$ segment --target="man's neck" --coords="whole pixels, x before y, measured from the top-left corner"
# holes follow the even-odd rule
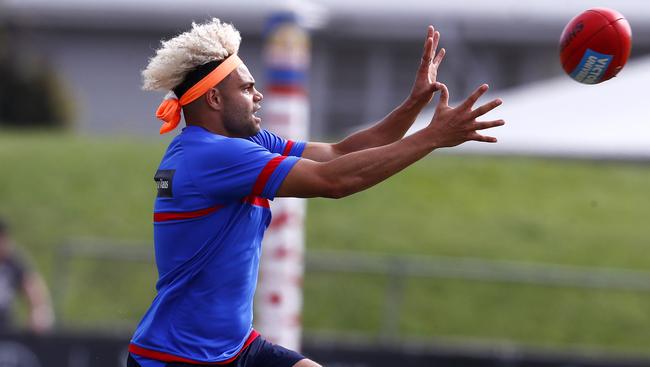
[[[191,120],[186,120],[186,126],[195,126],[200,127],[214,134],[216,134],[224,136],[228,136],[224,130],[218,126],[214,126],[217,124],[207,124],[193,120],[189,119]]]

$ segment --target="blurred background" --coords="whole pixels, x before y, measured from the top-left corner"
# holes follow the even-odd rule
[[[342,200],[310,199],[305,220],[306,252],[302,320],[304,353],[329,366],[650,366],[650,194],[650,112],[645,104],[650,75],[650,3],[644,0],[494,1],[287,1],[129,0],[0,0],[0,259],[0,328],[0,366],[121,366],[130,336],[155,294],[156,268],[153,262],[151,212],[154,195],[153,174],[171,137],[159,136],[154,112],[163,95],[141,91],[141,72],[161,41],[213,16],[232,23],[242,32],[241,54],[264,94],[267,83],[263,54],[267,19],[277,12],[292,12],[309,33],[311,58],[308,82],[310,140],[334,141],[385,116],[408,96],[420,59],[427,25],[434,24],[448,53],[437,77],[448,85],[454,103],[485,82],[492,88],[485,98],[501,97],[505,104],[490,115],[508,122],[492,133],[501,140],[497,145],[467,144],[435,153],[379,186]],[[613,7],[625,15],[633,29],[632,56],[619,76],[596,87],[578,84],[565,75],[558,60],[558,42],[564,26],[578,13],[597,6]],[[435,103],[416,120],[415,129],[430,121]]]

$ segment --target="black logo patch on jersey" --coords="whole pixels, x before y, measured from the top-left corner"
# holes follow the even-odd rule
[[[158,170],[155,175],[154,178],[157,190],[157,197],[173,197],[172,190],[172,183],[175,170]]]

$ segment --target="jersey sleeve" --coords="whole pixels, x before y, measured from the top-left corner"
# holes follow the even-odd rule
[[[287,175],[300,158],[293,156],[284,156],[274,153],[255,143],[246,139],[228,138],[221,141],[217,144],[204,145],[196,150],[188,157],[189,163],[192,167],[192,177],[199,190],[212,199],[221,202],[240,199],[252,195],[272,199]]]
[[[258,134],[248,139],[265,148],[272,153],[276,153],[285,156],[292,156],[301,157],[307,142],[288,140],[266,130],[260,130]]]

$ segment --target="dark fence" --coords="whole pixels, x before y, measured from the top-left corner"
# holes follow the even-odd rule
[[[404,367],[427,366],[452,367],[638,367],[650,366],[650,359],[571,352],[539,352],[510,348],[492,350],[462,347],[439,347],[428,345],[359,344],[350,341],[306,340],[304,351],[306,355],[328,367],[389,367],[400,366]],[[41,336],[26,334],[0,334],[0,367],[124,367],[128,337],[124,336],[102,336],[91,334],[60,334]]]

